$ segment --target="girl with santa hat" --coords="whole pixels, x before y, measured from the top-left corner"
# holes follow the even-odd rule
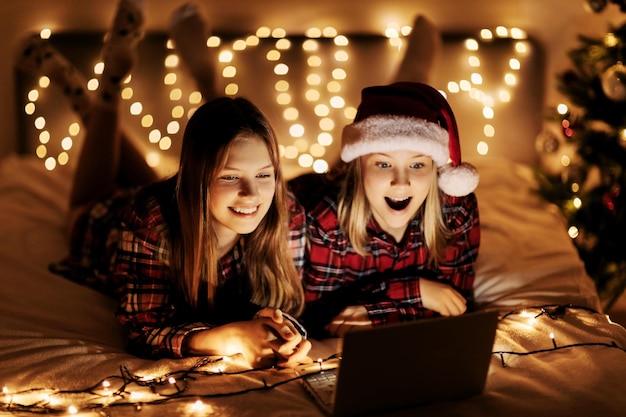
[[[307,305],[303,320],[315,337],[341,336],[353,328],[438,316],[460,315],[466,311],[471,300],[474,277],[473,266],[478,253],[480,237],[478,206],[473,191],[478,183],[478,174],[473,166],[461,161],[459,134],[452,109],[439,91],[426,84],[413,82],[398,82],[390,85],[364,88],[355,121],[344,128],[342,136],[341,164],[320,181],[312,175],[293,180],[291,185],[307,209],[309,248],[303,281]]]

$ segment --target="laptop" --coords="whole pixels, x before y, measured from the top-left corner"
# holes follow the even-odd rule
[[[498,319],[498,312],[475,312],[453,317],[442,317],[405,322],[349,332],[343,339],[341,357],[338,361],[309,366],[298,371],[302,377],[301,381],[320,407],[329,417],[348,417],[409,407],[430,402],[460,399],[481,393],[485,385],[490,362]]]

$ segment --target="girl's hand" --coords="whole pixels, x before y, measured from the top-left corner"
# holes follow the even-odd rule
[[[313,363],[313,360],[308,354],[312,346],[311,342],[307,339],[302,339],[302,341],[297,345],[295,349],[281,353],[276,357],[277,361],[276,365],[280,367],[289,368],[294,368],[300,365],[304,365]]]
[[[312,359],[307,356],[312,344],[301,336],[289,321],[284,319],[280,310],[272,309],[263,309],[254,320],[235,322],[192,334],[188,343],[189,353],[193,355],[212,355],[231,356],[237,354],[241,354],[249,366],[255,368],[261,367],[280,366],[294,367],[300,364],[312,363]]]
[[[312,346],[310,342],[303,337],[291,320],[286,318],[280,309],[267,307],[259,311],[255,316],[256,319],[270,318],[274,323],[284,325],[282,328],[284,334],[276,337],[282,338],[284,342],[276,352],[277,365],[283,367],[294,367],[299,365],[312,363],[312,359],[307,355]],[[298,336],[294,338],[290,337],[292,333]]]
[[[343,337],[345,333],[355,328],[371,327],[372,323],[364,306],[348,306],[330,322],[325,328],[332,337]]]
[[[435,281],[424,279],[420,279],[420,290],[423,306],[428,309],[436,312],[444,316],[454,316],[463,314],[466,310],[466,301],[464,297],[449,285]]]

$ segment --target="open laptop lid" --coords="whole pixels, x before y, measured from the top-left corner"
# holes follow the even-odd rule
[[[428,402],[457,399],[480,393],[484,389],[489,364],[491,359],[497,321],[497,312],[479,312],[465,314],[460,316],[419,320],[349,332],[344,338],[335,399],[334,416],[349,416],[407,407]]]

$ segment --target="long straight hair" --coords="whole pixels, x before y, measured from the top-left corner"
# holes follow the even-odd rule
[[[274,168],[276,185],[273,201],[267,213],[254,232],[244,236],[244,252],[242,261],[251,287],[251,301],[261,307],[277,307],[293,314],[301,314],[304,300],[302,286],[287,244],[289,217],[286,189],[280,170],[278,144],[274,132],[266,118],[258,108],[245,98],[222,97],[208,102],[199,107],[191,117],[184,132],[175,194],[179,223],[172,236],[172,267],[174,278],[178,283],[188,303],[196,308],[203,297],[211,309],[215,304],[215,295],[219,280],[218,244],[210,208],[210,186],[219,171],[225,166],[227,157],[235,138],[242,136],[257,136],[265,142]],[[207,283],[205,293],[201,293],[203,280]]]
[[[346,164],[341,170],[346,173],[338,197],[338,218],[340,227],[351,243],[355,251],[363,257],[367,254],[366,247],[370,240],[367,230],[367,224],[372,216],[371,209],[365,192],[360,157]],[[420,224],[420,229],[424,236],[426,246],[429,250],[429,256],[428,261],[429,265],[437,266],[443,255],[443,251],[450,234],[443,218],[441,203],[441,196],[438,184],[437,167],[433,162],[433,173],[426,198],[419,210],[423,220]]]

